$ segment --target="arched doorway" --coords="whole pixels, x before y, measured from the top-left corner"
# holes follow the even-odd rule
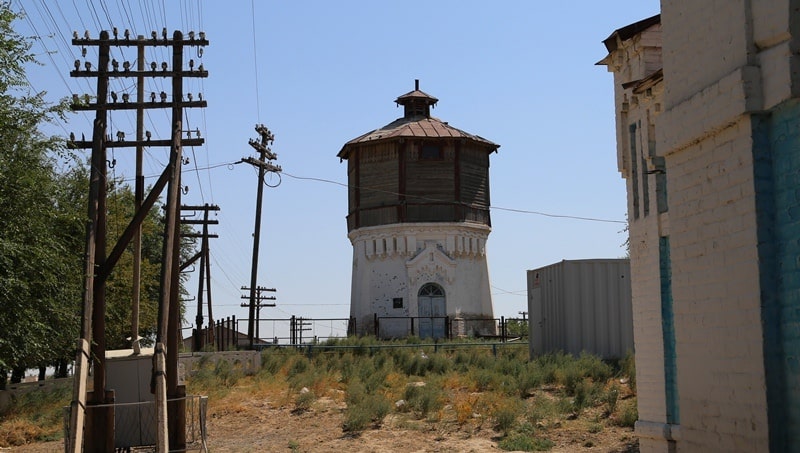
[[[444,289],[439,285],[432,283],[427,283],[421,287],[418,294],[419,337],[424,338],[444,338],[446,333],[445,327],[446,323],[446,301]]]

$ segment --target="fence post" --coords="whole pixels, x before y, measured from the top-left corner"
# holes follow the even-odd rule
[[[504,343],[506,342],[506,325],[504,316],[501,316],[501,342]]]
[[[379,338],[379,326],[378,324],[379,322],[377,313],[374,313],[374,334],[376,339]]]
[[[233,316],[232,317],[232,325],[231,334],[233,339],[235,339],[231,342],[234,343],[234,349],[237,350],[239,349],[239,343],[238,326],[235,315]]]
[[[415,334],[414,319],[415,319],[414,317],[410,317],[410,319],[411,325],[410,323],[411,329],[411,336],[414,336]]]
[[[222,331],[221,327],[223,319],[222,321],[221,319],[216,321],[214,326],[215,332],[215,343],[216,351],[220,351],[223,349],[221,348],[222,340],[221,335]]]
[[[451,321],[449,316],[448,314],[445,318],[445,329],[447,337],[447,339],[452,340],[452,326]]]

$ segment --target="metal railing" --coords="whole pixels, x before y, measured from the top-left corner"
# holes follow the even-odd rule
[[[515,318],[453,318],[449,316],[380,316],[374,314],[372,327],[374,336],[379,339],[403,338],[409,336],[418,336],[422,338],[445,338],[449,339],[470,337],[475,338],[496,339],[502,342],[527,338],[527,320]],[[520,327],[519,332],[512,333],[509,329],[510,322],[516,322]]]
[[[86,406],[86,411],[88,415],[94,410],[107,410],[114,417],[114,451],[129,451],[133,449],[149,451],[148,447],[155,449],[157,423],[155,401],[127,403],[116,403]],[[178,452],[193,451],[208,452],[207,444],[206,418],[208,397],[197,395],[187,395],[186,397],[170,399],[167,402],[185,402],[185,434],[186,448],[179,450],[169,450]],[[64,441],[65,452],[71,451],[69,443],[70,437],[70,406],[66,406],[63,411]]]

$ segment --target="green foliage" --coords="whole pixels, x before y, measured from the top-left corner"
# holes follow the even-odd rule
[[[316,395],[310,391],[306,391],[298,394],[295,399],[295,410],[300,411],[306,411],[310,409],[313,403],[316,399]]]
[[[32,94],[23,66],[36,61],[31,52],[31,40],[14,32],[14,21],[21,19],[11,9],[9,2],[0,2],[0,210],[8,215],[0,216],[0,308],[0,383],[4,381],[7,369],[22,369],[71,359],[79,333],[83,300],[85,239],[87,219],[89,172],[78,156],[67,151],[64,137],[44,135],[42,126],[64,118],[68,109],[66,100],[54,105],[45,102],[43,93]],[[152,341],[156,324],[163,226],[160,222],[160,209],[156,204],[143,222],[142,281],[139,336]],[[106,349],[129,347],[132,289],[132,253],[124,253],[106,282]],[[111,249],[133,216],[134,206],[132,188],[115,180],[112,173],[107,184],[107,253]],[[193,244],[181,244],[181,254],[184,259],[193,253]],[[183,286],[188,276],[181,275],[181,292],[185,293]]]
[[[72,214],[61,205],[55,156],[63,153],[63,140],[46,136],[39,129],[40,125],[58,118],[64,111],[63,105],[51,106],[44,102],[42,93],[34,95],[29,91],[23,65],[34,61],[30,48],[30,40],[19,35],[13,30],[12,23],[17,18],[6,1],[0,5],[0,210],[5,214],[0,217],[0,307],[0,369],[4,381],[5,369],[47,364],[56,356],[63,356],[72,348],[79,319],[75,309],[80,297],[81,272],[69,243],[60,228],[70,223]],[[77,279],[66,278],[76,272]]]
[[[348,384],[344,399],[347,403],[347,408],[345,412],[345,419],[342,427],[344,432],[356,432],[364,430],[371,424],[379,424],[383,419],[391,410],[391,404],[385,396],[379,393],[368,393],[366,388],[360,380],[355,379]]]
[[[516,433],[512,435],[505,437],[498,442],[498,447],[503,450],[508,451],[522,451],[526,452],[541,451],[549,451],[555,444],[551,441],[545,438],[531,437],[525,434],[520,433]]]
[[[587,429],[588,432],[594,434],[601,432],[602,432],[603,428],[603,426],[599,423],[591,423]]]
[[[508,335],[511,336],[528,337],[528,322],[526,319],[525,321],[518,319],[506,319],[506,330]]]
[[[528,452],[537,451],[549,451],[555,444],[550,440],[545,438],[537,437],[535,428],[530,423],[524,423],[514,432],[508,434],[498,442],[498,447],[503,450],[510,451],[524,451]]]
[[[63,407],[69,404],[72,388],[67,386],[38,390],[13,397],[9,405],[0,414],[0,449],[11,446],[23,445],[34,442],[60,439],[63,435]]]
[[[584,409],[588,407],[594,406],[602,389],[602,383],[595,383],[588,379],[584,378],[576,385],[574,395],[574,402],[575,412],[579,413]]]
[[[261,368],[263,372],[269,375],[275,375],[291,356],[288,352],[292,352],[279,349],[267,349],[262,352],[261,357]]]
[[[232,364],[223,358],[215,362],[211,360],[212,354],[206,354],[198,361],[197,368],[192,374],[189,380],[193,387],[204,392],[209,392],[213,393],[222,391],[223,393],[237,384],[244,374],[239,363]]]
[[[494,410],[493,417],[495,423],[494,428],[502,432],[507,435],[515,426],[517,422],[517,419],[521,412],[521,408],[518,400],[511,399],[507,399],[501,401]]]
[[[433,412],[439,411],[445,405],[446,397],[440,386],[431,384],[424,385],[408,385],[405,390],[404,397],[408,407],[416,413],[421,418],[427,417]]]
[[[603,402],[605,406],[606,413],[610,415],[614,413],[616,410],[619,398],[619,386],[613,384],[605,393],[603,397]]]
[[[628,351],[624,358],[620,362],[620,370],[621,374],[629,379],[629,385],[633,392],[636,393],[636,376],[635,359],[634,354],[630,351]]]
[[[531,391],[540,387],[544,381],[544,377],[541,369],[533,364],[528,364],[525,369],[517,379],[517,389],[520,397],[524,399],[529,396]]]
[[[624,427],[634,427],[635,423],[638,419],[638,410],[635,400],[634,402],[630,402],[623,407],[621,413],[617,419],[617,425]]]

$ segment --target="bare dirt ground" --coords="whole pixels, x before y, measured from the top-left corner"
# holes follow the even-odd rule
[[[444,419],[438,421],[418,420],[409,413],[390,414],[380,426],[357,434],[344,433],[342,429],[345,403],[335,396],[319,398],[308,411],[296,411],[290,399],[278,397],[253,398],[210,405],[208,420],[208,448],[210,452],[343,452],[354,453],[405,452],[500,452],[497,443],[503,434],[491,429],[491,423],[476,418],[463,425]],[[639,452],[632,429],[606,425],[598,432],[588,428],[586,417],[573,420],[562,420],[540,433],[555,443],[550,452]],[[4,452],[46,453],[63,451],[63,441],[53,441],[0,450]]]

